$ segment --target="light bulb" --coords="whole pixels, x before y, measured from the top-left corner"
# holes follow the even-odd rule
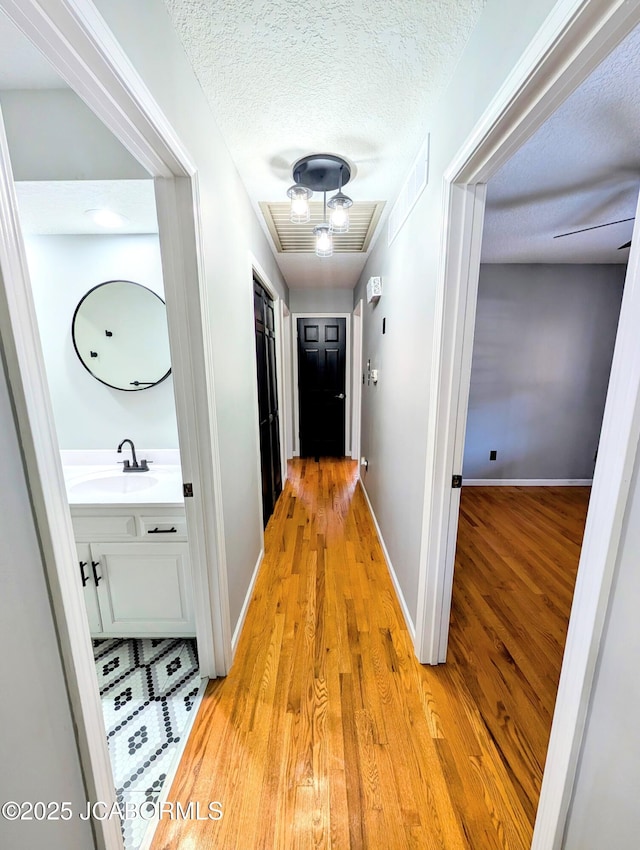
[[[347,232],[349,227],[349,215],[347,209],[341,205],[338,205],[332,212],[330,218],[331,229],[336,232]]]
[[[305,198],[294,198],[291,203],[291,212],[297,216],[307,216],[308,221],[309,210],[308,202]]]
[[[349,209],[354,202],[340,190],[337,194],[330,199],[327,205],[331,209],[330,220],[330,225],[332,232],[339,233],[346,233],[349,229]]]
[[[325,223],[314,228],[314,234],[316,237],[316,243],[315,252],[318,257],[328,257],[333,255],[333,238],[328,224]]]
[[[291,199],[290,220],[294,223],[305,223],[309,221],[310,217],[309,200],[312,195],[312,191],[303,186],[297,184],[290,187],[286,194]]]

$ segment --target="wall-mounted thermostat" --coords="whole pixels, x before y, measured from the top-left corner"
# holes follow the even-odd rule
[[[370,277],[368,281],[366,289],[367,293],[367,302],[369,303],[378,301],[382,294],[382,280],[380,276]]]

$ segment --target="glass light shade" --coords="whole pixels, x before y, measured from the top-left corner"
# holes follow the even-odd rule
[[[348,209],[340,204],[332,210],[330,217],[330,225],[332,232],[341,233],[349,232],[349,216]]]
[[[307,223],[310,219],[309,199],[313,196],[311,190],[303,186],[297,184],[290,187],[286,193],[291,200],[290,219],[292,223]]]
[[[319,257],[330,257],[333,253],[333,241],[331,229],[328,223],[324,223],[314,228],[314,233],[316,240],[315,254]]]
[[[339,233],[346,233],[349,229],[349,209],[354,202],[340,191],[331,198],[327,204],[331,211],[329,222],[332,232]]]

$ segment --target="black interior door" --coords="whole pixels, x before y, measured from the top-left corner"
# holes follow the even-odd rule
[[[278,403],[276,369],[276,354],[273,301],[259,282],[254,279],[254,306],[257,367],[258,397],[262,484],[263,517],[265,527],[273,511],[276,501],[282,490],[282,486]]]
[[[300,453],[302,457],[345,456],[346,318],[299,318],[297,326],[298,336],[300,438]]]

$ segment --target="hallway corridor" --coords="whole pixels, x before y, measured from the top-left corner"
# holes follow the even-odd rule
[[[416,661],[363,494],[356,482],[356,464],[348,460],[296,460],[266,533],[266,552],[230,675],[209,685],[169,797],[171,801],[199,802],[203,813],[210,801],[221,801],[224,815],[220,821],[164,820],[159,826],[151,850],[258,850],[349,848],[355,850],[529,848],[557,684],[588,492],[579,488],[551,488],[531,494],[512,488],[464,489],[449,664],[436,668],[421,667]],[[545,555],[534,554],[536,544],[544,544]]]

